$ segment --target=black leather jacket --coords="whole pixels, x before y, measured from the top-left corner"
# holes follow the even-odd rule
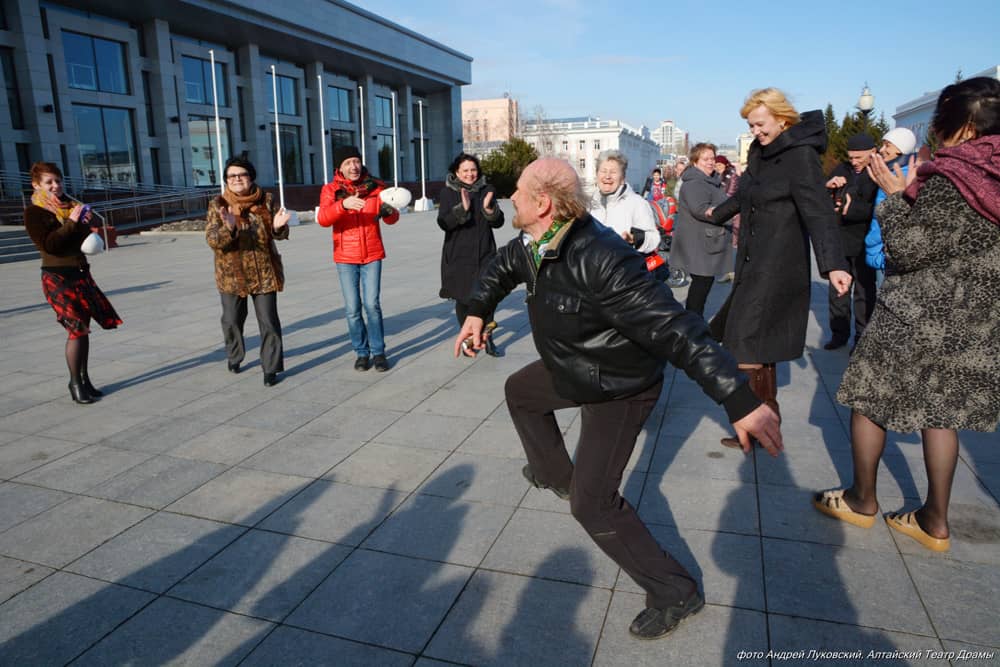
[[[527,235],[523,233],[501,248],[492,262],[485,268],[472,292],[469,315],[481,316],[489,312],[521,282],[527,285],[527,306],[536,346],[560,396],[581,403],[602,402],[634,395],[661,380],[666,361],[685,371],[713,400],[723,404],[733,422],[755,409],[761,402],[753,395],[735,360],[711,338],[703,318],[682,308],[666,285],[651,278],[643,258],[613,232],[587,215],[562,227],[545,249],[540,267],[536,270]]]

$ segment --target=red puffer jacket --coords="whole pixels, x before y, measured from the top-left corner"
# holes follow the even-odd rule
[[[384,212],[383,205],[378,194],[385,188],[384,184],[372,178],[365,169],[360,179],[354,182],[349,181],[337,170],[334,180],[323,187],[317,221],[321,226],[333,228],[333,259],[335,263],[366,264],[386,257],[379,224],[380,210]],[[358,211],[347,209],[343,206],[343,199],[353,195],[361,197],[364,201],[364,208]],[[398,222],[399,212],[392,208],[392,213],[382,215],[382,220],[388,224]]]

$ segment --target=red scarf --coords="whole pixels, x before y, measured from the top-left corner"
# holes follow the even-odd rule
[[[335,199],[339,201],[350,196],[356,196],[363,199],[367,198],[370,194],[379,188],[384,184],[369,175],[367,168],[363,167],[360,178],[356,181],[349,181],[338,169],[335,173],[333,181],[336,187],[335,192]]]
[[[931,175],[940,175],[952,182],[970,206],[981,215],[1000,227],[1000,135],[988,135],[951,147],[938,150],[933,160],[920,166],[915,181],[904,191],[904,196],[910,203],[914,202],[920,189]]]

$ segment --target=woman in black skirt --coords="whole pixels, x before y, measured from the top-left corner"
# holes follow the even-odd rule
[[[58,322],[68,331],[65,354],[70,376],[69,389],[74,401],[81,404],[90,404],[104,394],[92,384],[88,372],[90,321],[94,320],[104,329],[116,328],[122,321],[106,297],[93,280],[86,257],[81,250],[81,244],[91,232],[89,225],[91,215],[84,206],[69,200],[64,196],[61,171],[54,163],[38,162],[32,166],[31,175],[33,190],[32,205],[26,208],[24,216],[26,230],[41,254],[43,294],[56,313]]]

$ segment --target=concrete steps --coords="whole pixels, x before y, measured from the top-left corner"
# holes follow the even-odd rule
[[[34,260],[39,258],[40,254],[22,226],[5,226],[0,228],[0,264],[13,262]]]

